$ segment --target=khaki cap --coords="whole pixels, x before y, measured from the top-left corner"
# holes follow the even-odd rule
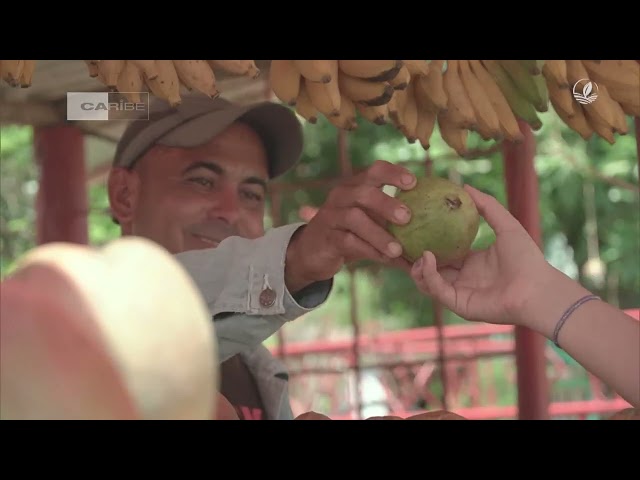
[[[131,168],[146,151],[155,145],[186,148],[197,147],[209,141],[239,119],[252,127],[261,138],[266,148],[269,164],[269,176],[274,178],[285,173],[299,161],[303,147],[303,138],[302,127],[295,113],[284,105],[268,101],[246,105],[240,105],[221,98],[211,99],[201,94],[182,95],[182,104],[172,108],[166,101],[154,98],[150,101],[149,119],[142,119],[131,121],[118,143],[113,165],[117,167]]]

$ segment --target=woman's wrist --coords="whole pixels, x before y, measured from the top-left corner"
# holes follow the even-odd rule
[[[548,265],[539,278],[535,279],[531,293],[524,303],[518,319],[518,324],[533,330],[549,339],[553,339],[555,329],[563,315],[575,302],[592,293],[581,285],[550,265]]]

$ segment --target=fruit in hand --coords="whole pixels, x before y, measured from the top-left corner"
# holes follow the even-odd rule
[[[403,256],[413,263],[426,251],[431,251],[435,256],[439,266],[447,265],[465,257],[469,251],[478,231],[480,217],[474,202],[462,187],[444,178],[430,176],[419,178],[416,187],[407,191],[398,191],[396,198],[402,202],[412,211],[411,221],[404,225],[390,224],[388,230],[399,242],[403,248]]]

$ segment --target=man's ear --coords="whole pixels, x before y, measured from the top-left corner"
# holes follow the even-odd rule
[[[132,221],[137,201],[139,190],[139,180],[137,172],[128,170],[123,168],[114,168],[109,172],[108,183],[108,193],[110,206],[112,214],[121,225]]]

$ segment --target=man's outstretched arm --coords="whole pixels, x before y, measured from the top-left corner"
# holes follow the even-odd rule
[[[285,278],[285,267],[289,245],[292,237],[304,224],[298,223],[272,229],[259,239],[247,239],[239,237],[231,237],[224,240],[217,248],[184,252],[175,256],[191,276],[208,306],[214,320],[219,346],[219,358],[223,361],[238,353],[255,348],[275,333],[285,324],[318,307],[326,301],[333,285],[332,278],[315,282],[295,283],[290,290]]]

